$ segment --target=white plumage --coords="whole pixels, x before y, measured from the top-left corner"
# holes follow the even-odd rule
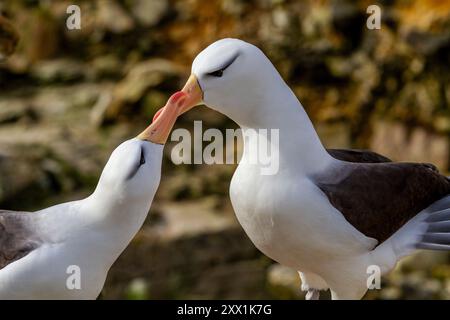
[[[109,269],[138,231],[144,222],[160,182],[163,146],[178,115],[179,104],[182,100],[182,93],[177,93],[171,97],[166,105],[157,115],[153,123],[136,138],[124,142],[114,150],[103,171],[95,191],[85,199],[58,205],[33,213],[0,211],[0,300],[9,299],[95,299],[101,292]],[[79,284],[73,276],[79,277]]]
[[[269,257],[300,272],[303,290],[308,291],[307,298],[318,298],[318,290],[331,289],[333,299],[360,299],[367,290],[368,266],[377,265],[383,273],[390,271],[401,257],[414,252],[428,225],[423,221],[433,211],[450,208],[450,196],[442,200],[431,209],[419,214],[408,223],[381,244],[375,239],[364,234],[354,227],[331,202],[332,193],[326,194],[322,188],[340,188],[340,183],[354,177],[353,172],[366,170],[370,178],[376,165],[350,163],[333,158],[323,146],[300,102],[261,50],[251,44],[235,39],[223,39],[212,44],[199,54],[193,62],[191,77],[183,90],[188,93],[197,92],[197,99],[193,102],[198,103],[198,91],[202,91],[202,101],[208,106],[226,115],[239,124],[243,130],[244,140],[244,151],[242,159],[231,181],[230,196],[238,220],[256,247]],[[273,175],[260,174],[265,165],[252,162],[260,139],[269,141],[272,150],[279,150],[279,171]],[[449,184],[445,177],[439,176],[433,166],[418,165],[412,168],[433,176],[442,186],[442,195],[449,194]],[[246,135],[246,131],[266,132],[258,129],[279,130],[279,141],[268,136],[260,137],[251,134]],[[376,167],[378,176],[383,176],[383,170],[400,170],[392,163]],[[358,196],[349,192],[345,197]],[[385,223],[381,218],[379,225]],[[450,215],[441,218],[450,219]]]

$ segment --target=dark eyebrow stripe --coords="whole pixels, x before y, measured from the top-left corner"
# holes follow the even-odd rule
[[[238,51],[228,62],[224,64],[224,66],[220,69],[223,70],[224,70],[230,66],[238,57],[240,53]]]
[[[224,70],[228,68],[238,57],[240,54],[240,52],[236,52],[236,54],[231,57],[226,63],[224,63],[222,67],[216,68],[216,69],[212,71],[207,73],[208,74],[213,73],[220,70]]]

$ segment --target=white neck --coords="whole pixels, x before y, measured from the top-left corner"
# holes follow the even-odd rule
[[[103,243],[94,244],[94,246],[100,246],[104,256],[109,260],[106,262],[112,264],[129,244],[142,226],[148,214],[151,205],[152,199],[145,203],[141,201],[130,201],[126,199],[114,198],[109,195],[94,192],[91,196],[83,200],[83,207],[81,211],[86,213],[90,216],[85,218],[89,220],[91,227],[102,241]]]
[[[238,122],[243,129],[244,133],[250,129],[256,130],[263,129],[279,129],[279,150],[280,170],[285,166],[291,166],[293,162],[298,170],[299,168],[305,174],[311,174],[329,165],[333,159],[323,146],[306,112],[294,94],[287,85],[283,81],[283,85],[270,91],[253,110],[259,110],[258,114],[251,119],[242,123]],[[244,144],[244,156],[246,156],[246,150],[250,150],[250,144],[257,143],[256,139],[248,139]]]

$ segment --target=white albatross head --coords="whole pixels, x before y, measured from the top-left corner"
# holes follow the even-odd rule
[[[114,150],[105,166],[94,194],[98,195],[104,198],[113,198],[122,203],[132,201],[140,205],[143,203],[150,204],[159,185],[161,172],[162,155],[163,147],[176,120],[179,113],[179,109],[185,98],[185,94],[180,91],[171,96],[166,105],[155,116],[151,125],[135,138],[129,140],[122,143]]]
[[[244,140],[244,147],[249,146],[247,154],[252,154],[249,158],[258,154],[253,150],[264,150],[264,141],[271,144],[270,148],[275,147],[277,151],[273,154],[280,153],[280,159],[289,159],[293,162],[301,159],[304,172],[312,172],[318,167],[328,165],[331,158],[324,148],[307,114],[294,93],[282,78],[274,66],[262,51],[253,45],[238,39],[223,39],[215,42],[198,54],[193,63],[190,77],[182,90],[186,95],[181,111],[185,112],[197,105],[204,103],[209,107],[227,116],[241,126],[244,131],[250,133]],[[257,134],[252,137],[251,133],[259,129],[270,130],[271,135]],[[277,130],[278,134],[272,136],[272,129]],[[257,131],[263,133],[269,131]]]
[[[285,83],[271,62],[261,50],[253,45],[238,39],[223,39],[213,43],[197,55],[192,65],[191,76],[182,91],[188,96],[183,107],[183,113],[195,106],[204,103],[209,107],[226,115],[239,124],[245,126],[254,126],[261,125],[266,118],[274,115],[270,102],[275,101],[279,93],[288,89]]]
[[[102,198],[110,198],[125,202],[134,201],[140,202],[141,199],[145,203],[152,200],[160,181],[161,169],[162,145],[134,138],[126,141],[119,145],[112,153],[107,163],[104,168],[95,193],[102,196]]]

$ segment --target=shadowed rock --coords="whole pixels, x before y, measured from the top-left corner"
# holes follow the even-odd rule
[[[6,58],[12,54],[15,50],[17,46],[19,39],[19,35],[14,27],[11,22],[4,17],[0,15],[0,61]]]

